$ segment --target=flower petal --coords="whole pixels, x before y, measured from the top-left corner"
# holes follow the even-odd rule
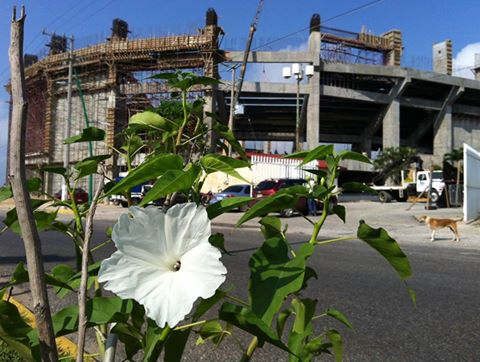
[[[121,215],[118,221],[113,228],[112,239],[118,249],[124,254],[140,260],[143,260],[153,264],[165,264],[167,259],[175,258],[167,248],[165,232],[165,215],[161,210],[154,208],[148,208],[130,207],[128,214]]]
[[[167,211],[165,221],[165,234],[168,245],[169,244],[168,248],[172,250],[179,256],[183,254],[187,251],[201,242],[208,243],[208,239],[211,234],[211,227],[205,207],[196,205],[195,203],[176,204]]]

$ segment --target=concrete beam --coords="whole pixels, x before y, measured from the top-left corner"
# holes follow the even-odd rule
[[[372,144],[372,139],[374,135],[378,130],[382,124],[385,117],[391,106],[393,101],[398,100],[410,82],[410,78],[406,78],[402,79],[398,79],[395,84],[390,91],[388,95],[388,104],[380,110],[376,117],[367,127],[362,134],[362,138],[361,145],[362,151],[366,152],[370,155]]]
[[[453,143],[452,111],[452,105],[464,91],[464,88],[457,87],[453,86],[444,101],[440,110],[433,121],[433,130],[434,134],[433,151],[434,155],[439,156],[443,156],[444,154],[452,151]]]
[[[412,97],[401,97],[399,100],[401,106],[416,108],[420,108],[429,110],[433,110],[438,111],[442,106],[442,102],[438,101],[420,98]]]
[[[388,95],[380,93],[361,90],[356,90],[345,88],[323,85],[320,86],[321,96],[329,96],[338,98],[342,98],[355,100],[369,102],[380,103],[384,104],[389,102],[389,99]]]
[[[480,107],[466,105],[458,104],[454,104],[452,107],[452,112],[455,113],[472,115],[476,116],[480,116]]]
[[[320,134],[320,142],[331,143],[352,143],[350,144],[358,143],[362,142],[362,136],[358,135],[333,134]],[[381,143],[382,139],[380,137],[376,137],[371,140],[375,143]]]
[[[296,94],[297,86],[296,84],[286,83],[278,83],[256,82],[244,82],[242,88],[242,93],[249,92],[267,93],[282,94]],[[309,94],[309,89],[308,85],[300,84],[300,94]],[[230,90],[230,84],[220,84],[219,89],[226,91]]]
[[[421,80],[429,82],[456,86],[480,90],[480,81],[437,73],[429,71],[425,71],[408,68],[403,68],[391,66],[376,65],[358,64],[330,63],[323,62],[318,68],[323,72],[354,74],[391,77],[394,78],[408,78]]]
[[[311,58],[308,52],[290,51],[284,51],[270,52],[264,51],[260,52],[256,51],[253,51],[249,53],[248,62],[253,63],[311,63]],[[244,51],[226,51],[225,54],[226,62],[239,63],[243,61]]]

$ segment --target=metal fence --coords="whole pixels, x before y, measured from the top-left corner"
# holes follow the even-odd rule
[[[314,175],[305,170],[314,169],[318,169],[317,165],[317,161],[312,161],[300,167],[299,166],[303,160],[299,159],[286,159],[279,157],[263,155],[252,155],[251,159],[253,178],[253,184],[255,185],[263,180],[267,179],[290,178],[304,178],[311,177]]]

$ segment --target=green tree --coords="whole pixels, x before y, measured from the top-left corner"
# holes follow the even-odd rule
[[[458,204],[459,196],[459,187],[462,170],[463,154],[463,148],[459,148],[457,149],[453,149],[451,152],[444,154],[443,160],[451,164],[455,167],[457,172],[456,179],[455,202],[455,204]]]
[[[381,154],[373,161],[374,168],[378,173],[378,175],[374,177],[373,182],[384,182],[389,179],[396,183],[400,183],[401,181],[400,174],[401,170],[407,169],[409,165],[413,163],[417,163],[419,168],[421,168],[422,161],[416,149],[408,147],[391,147],[383,150]]]

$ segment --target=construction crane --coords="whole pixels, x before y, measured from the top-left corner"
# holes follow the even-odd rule
[[[250,26],[248,39],[247,40],[246,47],[241,65],[240,73],[237,90],[234,94],[230,105],[231,109],[230,113],[229,126],[233,132],[233,123],[234,113],[233,111],[238,103],[239,97],[242,87],[246,70],[248,58],[250,51],[253,38],[264,3],[264,0],[260,0],[258,4],[254,18]],[[232,90],[234,86],[232,82]]]

